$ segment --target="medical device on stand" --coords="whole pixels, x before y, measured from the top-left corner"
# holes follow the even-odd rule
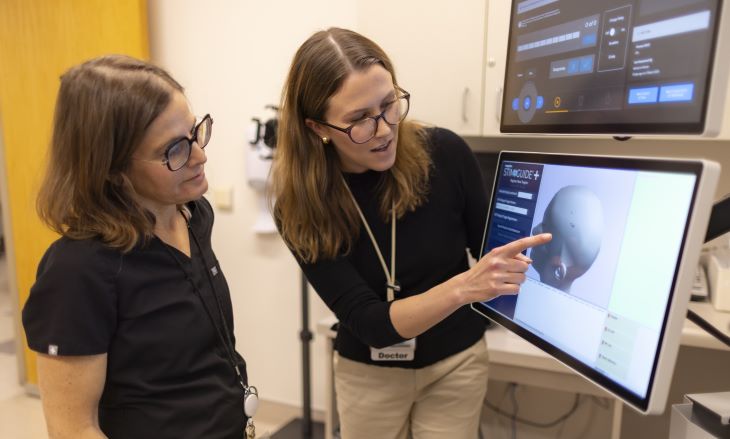
[[[277,141],[278,113],[265,121],[254,117],[248,131],[249,146],[247,150],[246,167],[248,184],[259,194],[259,215],[254,227],[255,233],[275,233],[277,229],[270,210],[266,192],[268,188],[270,171]],[[302,345],[302,417],[294,419],[272,435],[272,439],[302,439],[323,438],[324,427],[321,422],[313,422],[311,404],[311,374],[310,345],[313,335],[309,328],[309,315],[308,282],[305,275],[301,273],[300,283],[302,327],[299,334]],[[278,112],[278,108],[269,104],[266,108]]]
[[[252,122],[247,129],[247,136],[249,146],[246,150],[246,179],[250,187],[256,191],[257,197],[257,218],[253,227],[255,233],[276,233],[276,227],[268,204],[267,195],[268,182],[276,139],[276,131],[278,124],[278,119],[274,116],[263,122],[258,118],[252,118]],[[265,108],[277,111],[276,107],[270,105]]]

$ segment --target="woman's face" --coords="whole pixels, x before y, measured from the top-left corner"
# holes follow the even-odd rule
[[[206,192],[208,185],[204,171],[204,165],[207,160],[204,152],[197,142],[193,143],[189,160],[181,169],[171,172],[163,162],[165,150],[169,145],[182,137],[192,138],[196,120],[183,93],[175,91],[169,105],[149,126],[140,145],[134,153],[128,175],[142,205],[154,212],[172,206],[198,199]]]
[[[396,99],[396,90],[390,73],[380,65],[376,64],[362,71],[352,72],[345,80],[341,88],[329,100],[328,107],[323,121],[341,128],[345,128],[367,117],[379,116],[386,105]],[[379,118],[375,137],[362,144],[354,143],[346,133],[308,119],[307,124],[319,137],[329,137],[339,157],[343,171],[353,173],[361,173],[369,170],[382,171],[388,170],[393,166],[396,156],[398,125],[387,124],[383,118]]]

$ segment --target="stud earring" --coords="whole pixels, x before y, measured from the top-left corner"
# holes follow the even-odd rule
[[[328,144],[330,143],[330,139],[327,137],[322,137],[321,139],[323,144],[327,145]]]

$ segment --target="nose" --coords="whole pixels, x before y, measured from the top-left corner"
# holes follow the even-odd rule
[[[392,130],[392,126],[386,122],[385,118],[381,115],[378,119],[376,125],[375,137],[385,137],[391,134]],[[382,130],[381,128],[382,125]]]
[[[201,148],[196,140],[191,146],[191,154],[188,163],[189,166],[193,167],[207,163],[207,157],[205,152],[203,148]]]

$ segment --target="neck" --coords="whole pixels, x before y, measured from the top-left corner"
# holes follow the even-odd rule
[[[178,210],[178,206],[174,204],[161,205],[153,203],[145,202],[147,200],[140,200],[140,203],[154,215],[155,219],[154,233],[162,242],[174,247],[189,257],[191,254],[186,221]]]
[[[144,206],[155,216],[155,224],[154,229],[156,234],[160,235],[165,235],[176,230],[179,227],[181,216],[176,205],[169,205],[165,206]]]

